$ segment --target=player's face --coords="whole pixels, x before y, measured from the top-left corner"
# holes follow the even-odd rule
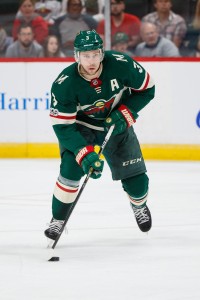
[[[100,51],[101,50],[94,50],[90,51],[80,52],[79,61],[81,65],[81,66],[85,71],[88,75],[95,75],[95,74],[99,68],[101,61],[102,55]]]

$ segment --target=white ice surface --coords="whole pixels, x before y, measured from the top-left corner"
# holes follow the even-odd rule
[[[148,204],[152,214],[153,226],[148,235],[140,232],[137,226],[127,198],[121,187],[120,182],[112,182],[110,172],[106,166],[102,179],[97,180],[90,179],[68,223],[68,234],[63,234],[56,248],[56,253],[60,258],[60,262],[48,262],[49,253],[46,248],[47,242],[43,234],[46,224],[51,219],[51,195],[59,169],[59,160],[39,160],[0,160],[0,300],[81,300],[200,300],[200,162],[146,162],[150,179],[150,190]]]

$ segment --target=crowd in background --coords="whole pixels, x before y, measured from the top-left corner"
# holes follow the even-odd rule
[[[77,33],[81,30],[88,30],[95,29],[101,36],[106,44],[105,37],[104,0],[59,0],[61,1],[49,0],[38,1],[32,0],[19,0],[19,6],[11,23],[9,24],[3,20],[0,12],[0,57],[13,57],[17,58],[32,57],[73,57],[73,41]],[[126,0],[105,0],[110,1],[111,9],[111,49],[126,53],[131,56],[144,57],[178,57],[182,56],[191,57],[200,57],[200,0],[195,0],[195,8],[193,14],[187,19],[173,10],[174,1],[170,0],[152,0],[152,5],[151,9],[147,14],[140,16],[127,11]],[[134,0],[131,7],[134,12]]]

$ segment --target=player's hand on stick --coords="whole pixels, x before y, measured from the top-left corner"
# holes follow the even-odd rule
[[[87,146],[77,151],[76,155],[76,159],[77,163],[81,166],[85,174],[88,174],[91,169],[93,170],[90,176],[91,178],[96,179],[100,178],[101,177],[102,169],[103,171],[104,161],[101,159],[100,159],[98,155],[95,151],[94,146],[90,145]]]
[[[108,128],[113,125],[115,125],[115,127],[113,131],[113,135],[116,135],[121,133],[124,132],[127,127],[129,127],[135,123],[136,121],[133,116],[130,110],[127,106],[123,105],[121,105],[118,109],[114,110],[110,115],[104,122],[105,127]]]

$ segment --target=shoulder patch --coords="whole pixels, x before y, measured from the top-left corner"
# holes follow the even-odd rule
[[[61,84],[70,76],[62,74],[55,82],[56,83]]]
[[[124,55],[120,54],[111,54],[116,58],[117,62],[118,60],[121,61],[128,62],[128,61]]]

